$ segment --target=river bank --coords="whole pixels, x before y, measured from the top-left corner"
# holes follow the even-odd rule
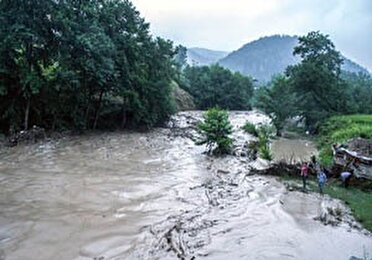
[[[232,258],[287,259],[348,259],[352,256],[363,257],[363,251],[372,252],[372,239],[371,234],[344,222],[338,226],[325,225],[316,219],[329,204],[337,206],[339,202],[327,197],[287,190],[286,186],[275,177],[250,175],[251,167],[266,167],[264,160],[250,161],[241,151],[246,141],[252,138],[238,129],[247,120],[258,123],[267,120],[264,116],[253,112],[232,112],[230,118],[234,126],[236,143],[234,156],[212,157],[203,154],[205,148],[194,145],[195,123],[201,116],[201,112],[184,112],[176,116],[168,128],[158,128],[146,133],[105,133],[71,137],[40,143],[10,148],[0,155],[0,249],[4,259],[157,259],[193,258],[220,259]]]

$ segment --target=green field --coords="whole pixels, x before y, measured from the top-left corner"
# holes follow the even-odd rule
[[[372,115],[348,115],[346,116],[334,116],[329,119],[322,125],[320,129],[320,133],[318,137],[318,142],[320,153],[319,157],[322,165],[326,166],[330,166],[332,163],[332,154],[331,145],[337,143],[344,143],[353,138],[362,137],[360,138],[372,139]]]
[[[349,206],[352,211],[354,216],[364,227],[370,231],[372,231],[372,194],[368,192],[364,192],[357,188],[350,187],[346,189],[337,184],[326,185],[324,192],[335,198],[337,198],[345,202]]]

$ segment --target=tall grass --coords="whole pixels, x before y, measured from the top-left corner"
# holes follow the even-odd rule
[[[320,148],[320,159],[322,164],[329,167],[332,163],[332,154],[331,145],[337,143],[344,143],[353,138],[359,137],[368,139],[372,140],[372,115],[347,115],[343,116],[334,116],[329,119],[321,126],[320,131],[320,135],[318,139]]]
[[[348,189],[343,188],[336,184],[332,184],[325,187],[325,192],[331,196],[337,198],[346,202],[352,210],[353,214],[357,220],[361,222],[366,229],[372,231],[372,195],[368,192],[362,191],[356,188],[351,187]]]
[[[258,152],[261,157],[266,160],[271,161],[273,160],[273,155],[271,151],[270,144],[270,139],[274,137],[275,135],[275,129],[273,126],[269,125],[262,125],[257,128],[258,137]]]
[[[250,134],[256,137],[258,137],[258,132],[256,127],[255,124],[248,122],[246,122],[244,126],[242,128],[245,132]]]

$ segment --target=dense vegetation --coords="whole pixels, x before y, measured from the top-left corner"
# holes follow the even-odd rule
[[[198,124],[198,129],[202,135],[201,139],[195,143],[198,145],[202,145],[206,144],[208,152],[212,152],[215,154],[225,154],[230,152],[232,145],[233,140],[229,137],[232,133],[232,126],[229,120],[227,111],[222,110],[218,108],[212,108],[203,114],[204,121]]]
[[[256,92],[256,106],[260,108],[271,116],[276,127],[279,131],[283,126],[285,120],[291,117],[297,116],[303,119],[307,128],[313,132],[317,131],[320,124],[333,115],[337,115],[357,113],[372,113],[371,104],[372,98],[370,94],[372,90],[372,80],[370,76],[366,74],[358,74],[342,72],[341,67],[343,60],[341,55],[335,48],[333,44],[326,35],[316,32],[311,32],[307,35],[299,38],[299,43],[294,49],[294,54],[300,56],[302,60],[299,64],[287,67],[286,75],[277,77],[264,88],[260,89]]]
[[[295,106],[297,101],[296,95],[291,88],[289,84],[289,79],[281,75],[279,75],[272,80],[269,84],[260,88],[256,92],[255,101],[255,105],[264,111],[271,117],[272,121],[275,126],[277,130],[279,136],[284,124],[286,119],[296,115],[297,111]]]
[[[187,66],[183,71],[185,79],[183,84],[181,84],[195,99],[195,103],[199,109],[208,109],[217,106],[224,109],[235,110],[247,110],[251,108],[250,100],[253,94],[253,84],[250,78],[243,76],[239,73],[233,73],[226,69],[218,65],[214,65],[210,66],[194,67]]]
[[[173,110],[171,95],[170,82],[175,73],[172,58],[174,51],[171,42],[158,38],[154,39],[149,33],[149,27],[128,0],[94,1],[68,1],[56,0],[14,1],[0,1],[0,131],[7,133],[14,130],[27,129],[33,124],[50,129],[64,129],[68,128],[83,129],[134,126],[150,126],[164,121]]]
[[[332,154],[331,145],[337,143],[341,144],[346,142],[350,139],[358,137],[364,138],[372,140],[372,115],[351,115],[347,116],[335,116],[330,118],[321,126],[320,131],[319,143],[320,147],[320,157],[322,164],[327,166],[331,165],[333,156]]]
[[[260,157],[266,160],[270,161],[273,159],[273,155],[271,151],[270,143],[271,139],[275,137],[276,130],[273,126],[269,125],[260,125],[256,126],[256,125],[249,122],[247,122],[242,128],[245,132],[257,137],[257,141],[254,141],[249,144],[249,149],[253,151],[253,154],[259,153]]]

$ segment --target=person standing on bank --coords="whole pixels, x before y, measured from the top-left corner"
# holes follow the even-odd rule
[[[324,171],[324,169],[322,169],[318,174],[318,181],[319,191],[322,195],[323,193],[323,188],[327,180],[327,177]]]
[[[301,175],[303,182],[303,189],[305,192],[306,188],[306,182],[308,177],[309,171],[308,163],[306,162],[302,165],[301,170]]]

